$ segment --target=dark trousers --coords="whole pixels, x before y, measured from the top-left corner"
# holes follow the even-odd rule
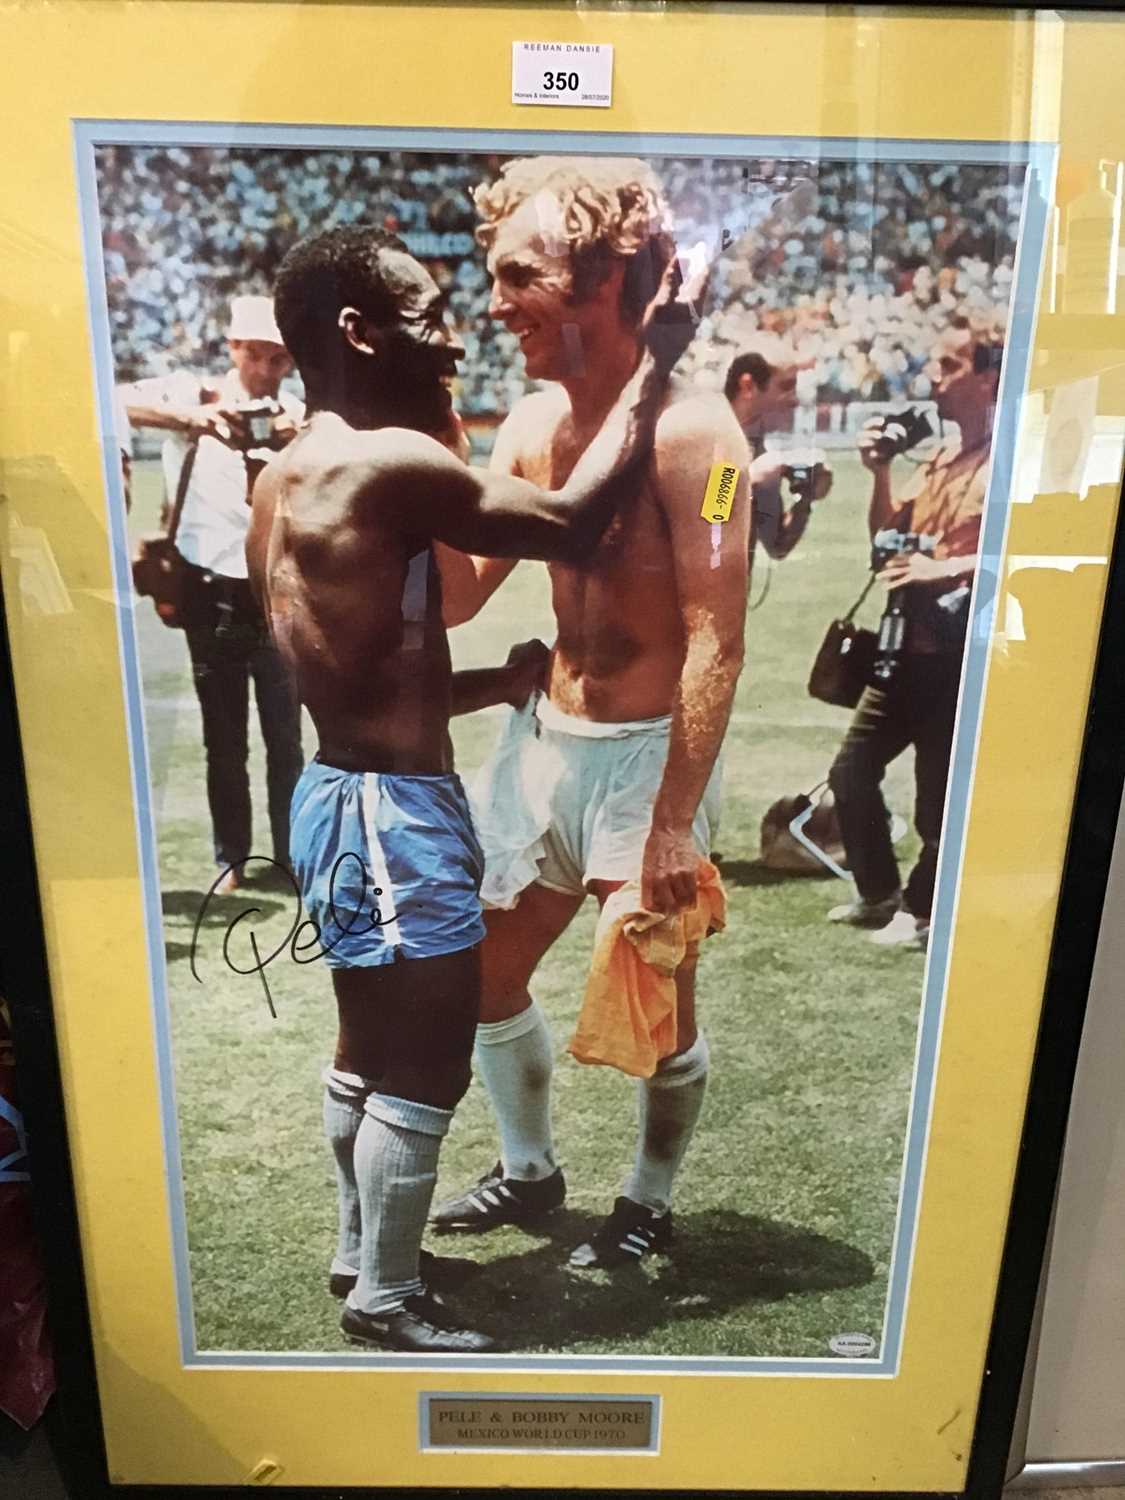
[[[899,661],[894,679],[887,688],[866,688],[829,774],[848,862],[861,898],[872,903],[889,898],[900,889],[900,875],[892,841],[890,818],[880,787],[888,764],[910,746],[914,746],[916,791],[914,821],[923,848],[904,890],[904,906],[916,917],[928,919],[931,915],[962,659],[960,653],[908,654]]]
[[[216,862],[224,868],[260,851],[252,848],[251,792],[248,771],[249,741],[249,687],[253,683],[259,724],[266,751],[268,805],[273,859],[289,868],[289,809],[293,791],[303,769],[299,703],[285,666],[271,642],[244,581],[215,579],[206,588],[196,622],[185,630],[202,720],[207,772],[207,789]]]

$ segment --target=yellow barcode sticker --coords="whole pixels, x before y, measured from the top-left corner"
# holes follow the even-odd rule
[[[710,471],[700,514],[702,518],[713,523],[723,523],[730,517],[736,493],[739,471],[737,465],[719,461],[713,465]]]

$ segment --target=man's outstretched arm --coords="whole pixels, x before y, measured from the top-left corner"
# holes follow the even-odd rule
[[[592,552],[622,499],[632,491],[651,450],[652,435],[668,378],[647,353],[560,491],[548,491],[508,474],[466,467],[436,442],[420,434],[386,430],[374,436],[384,440],[373,452],[373,490],[382,513],[397,512],[401,528],[419,537],[426,536],[465,552],[497,557],[576,561]]]
[[[653,432],[671,370],[690,343],[697,323],[696,303],[705,289],[706,271],[697,271],[690,284],[681,281],[678,263],[672,259],[641,325],[643,353],[633,374],[560,491],[548,491],[507,474],[466,468],[432,440],[401,441],[395,463],[384,464],[379,486],[380,505],[399,512],[399,523],[407,530],[468,552],[487,556],[579,561],[593,550],[621,501],[631,493],[650,453]]]

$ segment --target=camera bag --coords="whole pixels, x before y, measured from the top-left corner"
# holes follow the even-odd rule
[[[158,616],[168,628],[185,628],[197,590],[198,571],[181,555],[175,544],[198,445],[197,440],[190,444],[181,467],[175,496],[166,532],[140,539],[131,564],[134,587],[139,596],[152,598]]]
[[[876,632],[853,624],[854,616],[866,598],[875,580],[873,572],[853,605],[846,615],[831,622],[814,661],[808,683],[808,692],[815,699],[836,706],[854,709],[869,682],[877,651],[878,636]]]

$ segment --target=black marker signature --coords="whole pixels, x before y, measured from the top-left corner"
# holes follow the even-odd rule
[[[203,982],[195,964],[200,931],[208,908],[221,882],[232,872],[243,874],[251,864],[266,866],[268,872],[279,872],[288,883],[296,902],[296,911],[286,935],[277,946],[263,957],[253,927],[241,928],[248,919],[263,915],[261,907],[250,905],[241,910],[228,925],[223,935],[222,954],[227,967],[237,974],[260,976],[270,1014],[276,1020],[277,1014],[265,972],[266,968],[287,949],[292,962],[306,964],[326,956],[349,934],[359,935],[383,927],[397,918],[382,918],[377,901],[366,907],[369,886],[375,899],[384,893],[382,888],[375,886],[361,856],[345,851],[334,863],[329,880],[328,903],[332,921],[340,932],[333,942],[321,942],[321,926],[311,918],[302,918],[303,904],[299,886],[290,869],[268,857],[251,855],[234,863],[218,875],[203,899],[194,925],[189,958],[190,971],[197,982]],[[342,919],[336,907],[336,883],[341,867],[353,860],[361,873],[360,905]],[[253,963],[243,968],[231,957],[231,944],[237,929],[241,937],[244,931],[253,955]],[[361,919],[366,919],[367,926],[357,926]]]

